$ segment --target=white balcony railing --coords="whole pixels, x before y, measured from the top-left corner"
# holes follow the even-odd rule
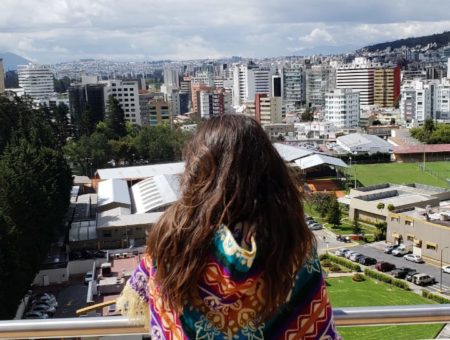
[[[36,320],[16,320],[0,321],[0,338],[16,339],[21,338],[59,338],[118,335],[128,335],[149,334],[143,326],[130,324],[126,318],[121,316],[114,316],[110,317],[89,317]],[[450,322],[450,304],[436,305],[428,305],[389,306],[371,307],[334,308],[334,317],[338,326],[353,326],[399,324],[438,323]]]

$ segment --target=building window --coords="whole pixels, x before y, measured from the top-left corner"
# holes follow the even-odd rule
[[[437,244],[435,243],[427,242],[426,245],[426,249],[428,250],[432,250],[436,251],[437,249]]]
[[[112,237],[112,235],[111,231],[103,231],[103,237],[107,238]]]
[[[394,222],[399,222],[399,218],[397,217],[391,217],[391,221]]]
[[[413,225],[412,221],[408,220],[406,220],[405,219],[404,224],[408,226],[412,226]]]

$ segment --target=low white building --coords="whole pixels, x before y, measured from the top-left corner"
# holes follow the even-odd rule
[[[373,135],[357,133],[347,135],[343,136],[337,138],[336,142],[340,147],[349,153],[356,154],[366,154],[364,153],[373,154],[378,152],[381,153],[392,153],[393,149],[392,145],[381,138],[377,136]]]
[[[311,122],[307,122],[295,123],[294,126],[297,133],[298,138],[302,137],[307,138],[324,138],[326,139],[335,137],[336,128],[334,124],[335,123],[323,121],[313,121]]]

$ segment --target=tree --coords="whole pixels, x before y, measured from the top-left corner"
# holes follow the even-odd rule
[[[379,210],[383,210],[385,208],[385,204],[381,202],[377,204],[377,209]]]
[[[359,220],[356,218],[355,218],[352,223],[352,230],[354,234],[360,234],[362,230],[361,225],[360,227]]]
[[[305,122],[309,122],[314,120],[314,109],[307,107],[303,113],[301,115],[301,121]]]
[[[385,240],[386,238],[387,227],[387,223],[385,222],[378,222],[380,223],[376,223],[375,226],[377,229],[376,235],[375,236],[377,241]]]
[[[327,222],[333,225],[334,228],[338,228],[341,224],[341,210],[338,202],[336,198],[334,196],[334,200],[332,201],[328,210]]]
[[[333,193],[321,192],[314,192],[312,195],[312,202],[316,211],[318,211],[321,217],[324,218],[328,213],[328,211],[332,204],[335,197]]]
[[[391,212],[395,210],[395,206],[392,204],[388,204],[387,208],[389,212],[390,211]]]
[[[112,138],[117,139],[126,136],[127,132],[126,127],[124,113],[118,101],[112,96],[110,96],[107,103],[106,120],[107,127],[109,128],[112,133]]]

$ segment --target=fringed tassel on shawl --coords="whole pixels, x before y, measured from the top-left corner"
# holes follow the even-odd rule
[[[124,288],[116,303],[117,308],[121,311],[121,314],[128,317],[130,323],[138,325],[143,325],[148,331],[149,327],[149,308],[146,301],[127,283]]]

